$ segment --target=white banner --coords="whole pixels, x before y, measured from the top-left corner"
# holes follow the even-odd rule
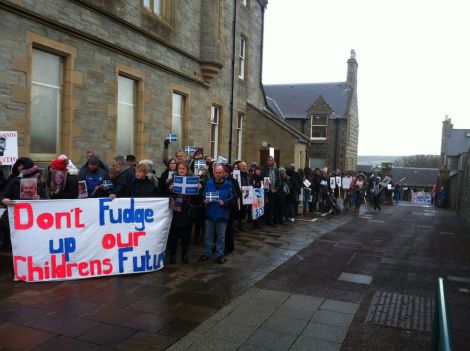
[[[48,281],[89,278],[101,276],[146,272],[159,270],[164,267],[166,245],[172,216],[168,198],[141,198],[137,199],[121,198],[112,200],[108,198],[95,199],[26,201],[17,201],[8,209],[11,234],[15,280],[32,281]]]

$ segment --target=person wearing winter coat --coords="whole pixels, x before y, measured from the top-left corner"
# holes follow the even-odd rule
[[[51,162],[50,167],[50,175],[48,178],[47,182],[49,190],[49,199],[74,199],[78,198],[78,183],[79,179],[78,174],[78,170],[76,167],[72,167],[67,170],[67,164],[66,160],[62,159],[56,159]],[[62,182],[66,182],[63,185]]]
[[[188,253],[188,248],[191,235],[191,230],[196,209],[196,204],[200,195],[190,195],[175,193],[174,188],[173,178],[169,182],[167,193],[170,197],[170,205],[173,210],[173,216],[168,241],[168,245],[170,252],[170,264],[175,264],[177,251],[178,238],[181,238],[182,263],[189,264]],[[189,167],[186,161],[178,161],[176,169],[177,169],[177,176],[189,176]]]
[[[107,178],[108,180],[107,173],[104,169],[99,167],[101,161],[100,161],[98,156],[94,155],[89,158],[86,167],[81,169],[78,176],[80,180],[85,181],[87,188],[88,197],[106,197],[109,195],[102,189],[102,185]]]
[[[214,168],[214,178],[209,180],[204,190],[204,199],[206,221],[205,222],[205,240],[204,253],[199,259],[199,261],[207,261],[211,256],[212,244],[214,237],[214,233],[216,236],[216,253],[217,257],[216,262],[220,264],[224,264],[225,234],[229,217],[230,206],[232,206],[234,202],[232,184],[230,180],[224,178],[224,171],[223,167],[219,165]],[[213,201],[208,198],[208,193],[218,193],[218,199]]]
[[[128,186],[127,190],[126,197],[136,198],[155,197],[159,196],[157,188],[154,181],[148,178],[149,169],[147,165],[143,163],[139,163],[135,169],[135,180]]]
[[[32,190],[34,193],[29,200],[37,200],[46,198],[45,190],[43,184],[39,180],[39,169],[30,158],[22,158],[21,164],[17,169],[20,174],[16,177],[10,179],[1,197],[1,202],[3,206],[8,206],[13,204],[15,200],[24,200],[24,195]],[[2,215],[0,219],[0,231],[2,238],[2,249],[9,250],[11,249],[10,231],[8,217],[8,208]],[[25,186],[28,182],[28,191],[25,190],[26,186]]]

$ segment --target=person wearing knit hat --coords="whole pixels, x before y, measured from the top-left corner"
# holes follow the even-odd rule
[[[33,183],[36,183],[36,188],[35,193],[30,200],[46,199],[44,187],[42,182],[36,180],[39,175],[39,169],[31,159],[23,157],[21,160],[21,167],[18,167],[20,176],[10,179],[1,197],[1,203],[6,206],[12,205],[14,200],[21,200],[21,190],[22,180],[24,184],[29,183],[27,187],[31,188]],[[10,232],[8,217],[8,209],[2,215],[0,219],[0,231],[3,235],[2,240],[2,246],[7,249],[11,249]],[[35,181],[29,182],[30,179]]]
[[[47,182],[49,189],[49,197],[52,199],[74,199],[78,198],[78,170],[74,167],[70,169],[67,168],[68,164],[68,159],[63,157],[53,160],[50,165],[50,173]]]

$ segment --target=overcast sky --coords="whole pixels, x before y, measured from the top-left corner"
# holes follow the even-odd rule
[[[392,1],[374,0],[270,0],[265,15],[264,69],[262,81],[266,84],[282,83],[333,82],[346,81],[347,63],[351,49],[355,49],[358,66],[358,98],[360,127],[359,134],[359,155],[392,155],[439,154],[442,122],[446,114],[451,118],[455,128],[470,128],[470,2],[466,0],[396,0]]]

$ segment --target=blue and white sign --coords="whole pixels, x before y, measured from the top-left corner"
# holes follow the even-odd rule
[[[186,146],[185,149],[185,153],[194,153],[196,151],[196,147],[192,146]]]
[[[195,170],[198,169],[202,169],[206,167],[206,161],[201,159],[198,159],[194,161],[194,166]]]
[[[173,189],[174,193],[180,194],[191,195],[197,195],[199,192],[199,182],[200,180],[198,176],[188,176],[190,177],[182,176],[174,176],[174,187]]]
[[[219,200],[219,192],[206,192],[206,200],[208,200],[210,202],[215,202]]]
[[[175,134],[168,134],[166,139],[170,141],[171,142],[176,142],[177,140],[177,135]]]

